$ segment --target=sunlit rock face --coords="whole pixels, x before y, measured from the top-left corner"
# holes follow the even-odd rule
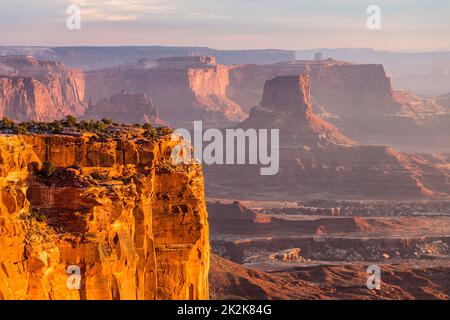
[[[195,120],[202,120],[207,126],[222,126],[241,121],[247,117],[238,104],[226,97],[225,93],[229,83],[229,67],[217,64],[213,57],[203,57],[187,57],[152,60],[141,60],[135,64],[129,64],[114,68],[97,70],[86,73],[86,97],[95,104],[99,99],[107,98],[123,89],[132,94],[141,93],[147,93],[158,108],[160,117],[175,127],[190,128]]]
[[[41,61],[29,56],[24,57],[8,56],[4,56],[0,58],[0,117],[7,117],[17,121],[27,121],[31,120],[44,121],[49,121],[62,118],[69,114],[76,115],[82,115],[86,106],[83,102],[84,96],[84,76],[81,70],[68,68],[59,62],[47,61]]]
[[[209,244],[207,215],[204,198],[203,176],[199,165],[173,166],[170,161],[170,154],[175,142],[166,137],[154,141],[127,132],[121,139],[100,139],[87,135],[77,137],[56,135],[0,136],[0,299],[208,299]],[[51,176],[43,174],[41,168],[44,161],[53,163],[57,168]],[[80,270],[79,288],[67,270]]]

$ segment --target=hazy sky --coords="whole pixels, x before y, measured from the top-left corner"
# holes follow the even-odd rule
[[[243,0],[0,0],[0,45],[160,45],[183,46],[206,46],[223,49],[258,48],[304,49],[322,47],[334,48],[349,47],[369,47],[378,49],[412,51],[450,50],[450,0]],[[69,4],[77,4],[81,9],[81,30],[67,30],[66,25],[66,10]],[[366,10],[371,3],[381,7],[381,30],[368,30],[366,26],[367,15]]]

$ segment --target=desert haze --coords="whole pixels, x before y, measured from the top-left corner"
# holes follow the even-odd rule
[[[223,50],[200,47],[22,47],[5,46],[0,49],[0,299],[125,299],[449,299],[450,245],[450,87],[442,87],[443,72],[420,89],[416,84],[433,70],[423,70],[423,61],[435,55],[398,53],[395,57],[375,50],[326,49],[316,50]],[[278,130],[279,163],[275,175],[260,175],[260,167],[252,164],[173,162],[173,154],[183,139],[175,129],[194,130],[194,121],[202,121],[204,133],[212,129],[217,138],[229,130],[240,132]],[[375,266],[381,268],[381,288],[367,288],[367,269]],[[450,54],[439,54],[440,71],[450,64]],[[68,266],[79,272],[81,278],[68,281]],[[246,149],[251,143],[246,137],[233,147]],[[230,152],[224,144],[214,152]]]

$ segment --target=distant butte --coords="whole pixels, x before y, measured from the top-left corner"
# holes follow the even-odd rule
[[[240,198],[244,193],[247,198],[258,199],[281,199],[289,200],[301,198],[380,199],[388,198],[411,199],[434,196],[448,197],[450,193],[450,184],[444,182],[450,175],[449,170],[439,164],[439,156],[412,156],[398,152],[389,147],[357,145],[343,135],[332,125],[316,116],[312,111],[309,89],[309,75],[275,77],[265,83],[262,103],[251,110],[249,118],[236,127],[245,129],[252,128],[280,128],[280,169],[277,175],[268,177],[260,176],[256,166],[206,166],[205,171],[208,195],[213,197]]]

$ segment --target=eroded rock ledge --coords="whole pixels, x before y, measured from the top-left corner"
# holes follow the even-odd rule
[[[172,166],[169,156],[175,143],[168,136],[153,140],[128,132],[121,137],[100,139],[93,135],[71,136],[58,135],[0,136],[0,299],[208,299],[209,245],[207,215],[204,197],[203,175],[199,165]],[[67,268],[72,265],[80,267],[82,279],[80,289],[69,289]],[[43,163],[53,163],[57,169],[53,172],[42,172]]]

